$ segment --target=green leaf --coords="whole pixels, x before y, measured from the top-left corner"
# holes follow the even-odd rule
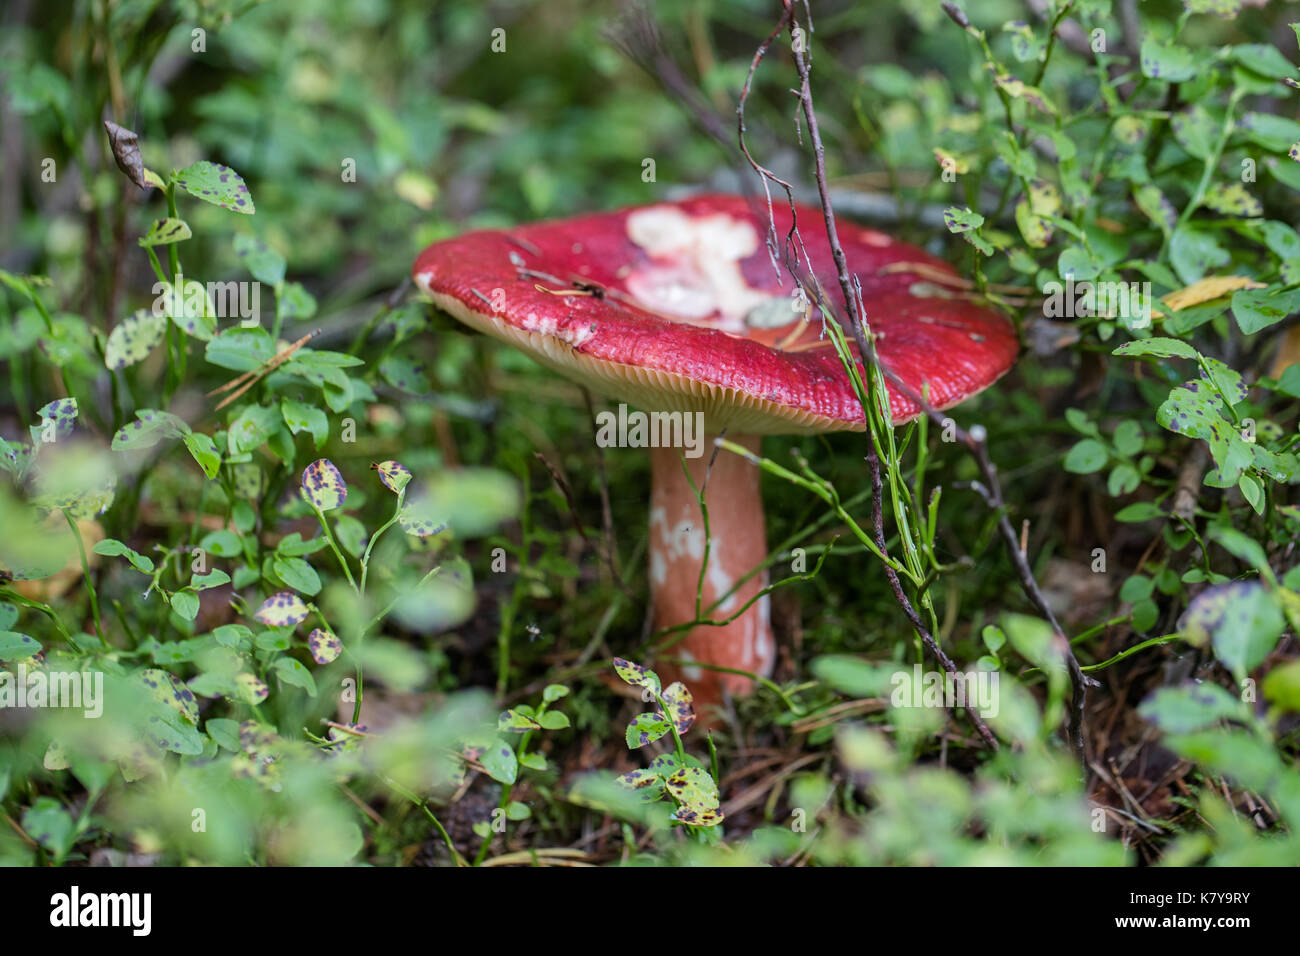
[[[1300,660],[1293,660],[1273,668],[1265,678],[1262,687],[1265,697],[1283,711],[1300,712]]]
[[[111,447],[113,451],[138,450],[151,447],[164,439],[182,437],[191,431],[190,427],[180,418],[170,413],[152,409],[136,410],[137,421],[124,426],[113,436]]]
[[[238,372],[249,372],[270,361],[276,354],[274,343],[266,330],[259,327],[249,327],[235,326],[212,338],[206,345],[205,358],[209,363]]]
[[[1148,35],[1142,42],[1140,52],[1140,68],[1143,76],[1169,83],[1179,83],[1195,78],[1198,68],[1197,58],[1193,52],[1179,45],[1162,43],[1153,36]]]
[[[185,435],[183,440],[187,448],[208,479],[215,478],[220,468],[221,456],[215,442],[211,436],[201,432],[190,432]]]
[[[625,734],[627,745],[630,749],[639,749],[659,739],[670,731],[670,725],[668,721],[661,713],[644,713],[636,716],[628,725]]]
[[[1195,104],[1189,109],[1174,116],[1171,125],[1175,138],[1187,153],[1198,159],[1207,160],[1212,154],[1218,134],[1218,125],[1206,110],[1199,104]]]
[[[566,686],[558,684],[548,684],[543,691],[543,700],[549,704],[569,695],[570,691]]]
[[[1058,274],[1062,279],[1079,281],[1095,279],[1103,269],[1103,263],[1081,246],[1071,246],[1063,251],[1058,259]]]
[[[226,166],[205,161],[199,161],[174,174],[173,180],[177,186],[196,198],[219,206],[233,212],[251,215],[255,212],[253,200],[242,178],[233,170]]]
[[[1232,311],[1239,327],[1244,334],[1250,335],[1276,324],[1300,309],[1300,288],[1278,293],[1275,289],[1240,289],[1232,294]]]
[[[196,618],[200,605],[200,600],[194,592],[183,589],[172,593],[170,599],[172,610],[185,621],[192,621]]]
[[[125,556],[135,569],[146,574],[151,574],[155,567],[152,559],[132,549],[116,539],[107,538],[96,543],[92,549],[94,553],[106,556]]]
[[[272,559],[272,567],[275,574],[287,586],[306,595],[313,596],[320,592],[322,584],[318,574],[305,559],[297,557],[287,557],[278,555]]]
[[[261,240],[252,236],[240,234],[234,239],[234,249],[237,256],[255,280],[277,288],[284,282],[286,271],[286,260]]]
[[[256,449],[267,442],[279,426],[279,411],[273,407],[254,405],[245,408],[227,429],[227,445],[231,456],[243,455]]]
[[[105,347],[105,366],[111,370],[119,369],[136,363],[144,359],[163,339],[166,326],[166,316],[157,314],[148,309],[141,309],[119,322],[109,335]]]
[[[275,665],[276,674],[282,682],[305,689],[310,697],[315,697],[317,693],[317,687],[313,675],[303,664],[294,658],[287,656],[276,658]]]
[[[1170,259],[1176,273],[1183,282],[1190,284],[1204,277],[1209,270],[1228,265],[1230,261],[1228,250],[1221,245],[1210,232],[1189,226],[1176,229],[1170,238]]]
[[[1109,454],[1105,446],[1099,442],[1092,439],[1084,439],[1073,446],[1067,454],[1064,461],[1064,467],[1066,471],[1083,474],[1094,472],[1104,467],[1109,459]]]
[[[510,732],[521,733],[541,729],[542,725],[534,718],[515,709],[510,709],[500,713],[498,718],[497,727],[498,731],[504,733]]]
[[[189,587],[195,591],[203,591],[222,586],[230,582],[230,577],[223,569],[215,569],[205,574],[193,573]]]
[[[1262,663],[1275,646],[1285,624],[1282,612],[1275,597],[1259,581],[1235,581],[1227,584],[1214,586],[1200,593],[1191,603],[1180,624],[1180,632],[1191,644],[1200,645],[1211,642],[1216,656],[1239,680]]]
[[[1226,718],[1242,719],[1248,712],[1239,700],[1218,685],[1207,683],[1198,683],[1172,687],[1161,687],[1139,707],[1139,715],[1154,722],[1167,733],[1181,734],[1200,730]]]
[[[15,660],[21,660],[33,657],[42,650],[42,645],[32,637],[16,632],[5,630],[0,630],[0,660],[8,661]]]
[[[1126,357],[1141,356],[1151,356],[1165,358],[1176,357],[1196,360],[1200,358],[1200,353],[1189,345],[1179,340],[1163,337],[1154,337],[1128,342],[1114,350],[1113,354]]]
[[[76,826],[72,818],[54,797],[38,797],[29,808],[24,811],[22,817],[22,829],[57,859],[61,859],[71,848],[76,836]]]
[[[486,747],[479,761],[490,777],[500,783],[510,785],[516,781],[518,772],[518,761],[512,748],[498,739]]]
[[[239,725],[237,721],[227,718],[211,718],[205,722],[205,729],[208,735],[220,746],[225,749],[236,753],[241,750],[238,733]]]
[[[570,722],[568,718],[564,713],[557,711],[546,711],[538,718],[542,728],[548,730],[560,730],[570,728]]]
[[[211,531],[200,540],[200,547],[220,557],[234,557],[242,554],[242,547],[240,539],[234,532],[223,529]]]
[[[189,239],[193,235],[189,226],[184,220],[176,218],[162,218],[154,221],[145,236],[141,237],[138,241],[139,246],[144,247],[172,244]]]
[[[317,450],[323,446],[329,435],[329,424],[327,415],[319,408],[287,398],[281,400],[281,413],[284,421],[294,436],[304,431],[311,433]]]

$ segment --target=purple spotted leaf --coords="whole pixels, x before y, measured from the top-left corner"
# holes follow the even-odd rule
[[[704,810],[716,810],[719,805],[719,791],[716,783],[706,771],[693,767],[681,767],[666,779],[665,784],[670,794],[681,804],[687,807]]]
[[[266,700],[269,694],[269,690],[266,683],[251,673],[239,673],[234,678],[239,697],[249,703],[256,705]]]
[[[681,806],[670,818],[676,821],[690,826],[711,827],[722,823],[725,818],[723,812],[719,809],[701,808],[689,806]]]
[[[542,725],[533,717],[510,708],[499,715],[497,727],[500,732],[506,732],[523,733],[529,731],[541,729]]]
[[[189,239],[192,235],[191,229],[185,221],[177,218],[164,218],[153,221],[146,235],[138,239],[138,246],[145,247],[172,244]]]
[[[32,429],[33,440],[37,442],[64,439],[71,434],[79,412],[77,400],[73,398],[62,398],[49,402],[37,411],[42,424]]]
[[[653,693],[658,694],[661,688],[661,683],[657,674],[643,666],[621,658],[614,658],[614,667],[618,676],[628,684],[649,690]]]
[[[119,322],[110,333],[105,348],[105,364],[108,369],[115,370],[134,364],[144,359],[163,339],[166,327],[166,317],[147,309],[141,309]]]
[[[411,472],[402,464],[393,460],[378,463],[372,463],[371,469],[378,471],[381,483],[393,493],[400,493],[406,486],[411,478]]]
[[[507,785],[513,784],[517,780],[518,768],[518,763],[514,750],[508,745],[500,740],[496,740],[485,748],[480,760],[481,765],[488,775],[498,782]]]
[[[196,698],[193,692],[182,682],[169,672],[156,668],[148,668],[138,673],[137,678],[155,700],[162,702],[174,709],[191,724],[197,724],[199,715]]]
[[[191,431],[190,427],[180,418],[168,412],[151,409],[141,409],[136,411],[137,421],[124,426],[114,434],[111,445],[113,451],[138,450],[151,447],[163,439],[183,437]]]
[[[667,708],[667,714],[675,725],[679,734],[685,734],[693,725],[696,719],[696,713],[693,706],[693,696],[687,687],[678,680],[664,689],[661,696]]]
[[[626,738],[627,746],[631,749],[639,749],[659,739],[669,732],[671,728],[667,719],[661,713],[643,713],[635,717],[628,725],[626,729]]]
[[[329,664],[338,658],[342,650],[342,644],[337,636],[322,629],[318,628],[311,631],[307,639],[309,651],[316,663],[323,665]]]
[[[322,511],[328,511],[342,506],[347,496],[347,486],[338,468],[327,459],[319,459],[308,466],[303,472],[301,482],[301,493],[306,500]]]
[[[615,781],[619,786],[634,792],[644,800],[650,802],[660,799],[665,794],[665,786],[664,781],[660,776],[649,770],[639,769],[618,776]]]
[[[421,500],[404,505],[398,515],[398,522],[405,533],[417,537],[429,537],[440,533],[448,528],[446,522],[438,519],[433,512],[427,501]]]
[[[281,591],[266,599],[254,615],[255,619],[265,625],[275,627],[293,627],[305,620],[308,614],[308,608],[297,595],[290,591]]]
[[[227,166],[206,161],[198,161],[175,174],[174,179],[176,185],[194,197],[219,206],[233,212],[251,215],[255,212],[253,200],[242,177]]]

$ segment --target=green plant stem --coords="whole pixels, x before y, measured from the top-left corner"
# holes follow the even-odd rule
[[[324,512],[313,502],[308,503],[318,518],[330,547],[333,551],[346,578],[356,594],[360,595],[360,590],[330,528]]]
[[[361,573],[359,595],[364,598],[366,590],[370,555],[375,544],[382,535],[397,521],[403,506],[405,488],[397,495],[397,505],[392,517],[371,536],[361,560]]]
[[[79,529],[67,509],[61,509],[76,542],[85,581],[87,586],[91,604],[96,633],[100,640],[107,644],[101,621],[97,593],[91,576],[83,541]]]

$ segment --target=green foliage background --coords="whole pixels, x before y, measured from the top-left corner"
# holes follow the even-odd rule
[[[109,851],[177,863],[453,862],[573,843],[594,812],[627,819],[597,862],[1046,863],[1276,863],[1297,859],[1300,574],[1294,557],[1300,373],[1279,360],[1300,287],[1295,41],[1285,4],[1243,9],[1232,0],[1142,3],[1135,38],[1120,3],[1082,0],[1035,18],[1016,2],[972,3],[966,31],[930,2],[815,4],[814,87],[840,213],[883,208],[889,229],[950,259],[1017,323],[1027,347],[1014,373],[954,414],[984,428],[1030,560],[1091,676],[1088,768],[1075,766],[1058,734],[1068,695],[1059,646],[1020,589],[989,512],[965,484],[980,477],[968,455],[933,430],[900,429],[896,481],[943,490],[935,527],[910,544],[937,567],[926,587],[945,648],[963,667],[996,669],[1001,680],[1000,753],[981,750],[960,715],[888,706],[891,674],[917,660],[913,637],[870,553],[839,543],[811,577],[776,592],[791,658],[711,741],[684,740],[723,786],[726,826],[681,828],[609,782],[629,769],[620,704],[598,677],[614,654],[652,663],[644,632],[645,462],[635,453],[605,456],[624,584],[619,586],[573,528],[569,505],[534,452],[563,470],[584,525],[600,527],[600,469],[583,396],[516,353],[473,336],[415,299],[391,300],[424,245],[464,230],[659,200],[676,187],[737,187],[737,156],[696,129],[689,109],[626,59],[608,37],[618,13],[602,2],[473,3],[390,0],[73,0],[6,7],[0,123],[0,354],[9,388],[0,409],[0,565],[36,580],[0,586],[0,661],[13,670],[39,641],[47,668],[102,670],[111,707],[99,723],[56,712],[0,712],[0,862],[62,864]],[[727,130],[756,44],[775,24],[772,3],[656,2],[665,47]],[[153,301],[152,283],[183,260],[187,280],[263,282],[263,330],[167,321],[156,345],[115,369],[109,333]],[[1044,315],[1053,281],[1149,282],[1154,300],[1210,276],[1250,279],[1143,320]],[[792,122],[793,67],[785,37],[759,73],[746,122],[764,160],[808,184],[809,155]],[[166,180],[204,160],[237,170],[257,205],[241,217],[176,188],[140,191],[119,172],[100,124],[106,118],[138,133],[143,165]],[[863,524],[869,517],[861,436],[768,440],[765,456],[788,467],[801,454]],[[806,488],[765,479],[775,579],[797,545],[820,554],[844,528]],[[358,737],[334,692],[356,666],[406,709],[383,733]],[[458,515],[449,532],[417,537],[370,464],[395,459],[410,469],[434,516]],[[790,770],[748,804],[725,782],[755,746],[773,748]],[[316,328],[311,343],[224,409],[209,394]],[[337,466],[348,496],[315,510],[296,493],[303,470],[323,457]],[[257,618],[264,600],[287,589],[303,596],[304,625]],[[185,220],[193,237],[146,251],[136,240],[166,215]],[[344,657],[321,664],[302,633],[317,625],[342,637]],[[1071,23],[1084,44],[1049,40],[1052,22]],[[509,704],[520,726],[494,729],[494,711]],[[503,837],[489,827],[494,807],[510,821]],[[499,547],[511,573],[490,570]]]

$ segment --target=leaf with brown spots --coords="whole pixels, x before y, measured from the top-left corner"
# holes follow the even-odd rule
[[[709,774],[702,769],[691,767],[682,767],[675,772],[664,781],[668,790],[678,802],[690,807],[704,809],[716,809],[719,805],[719,793],[717,785]]]
[[[303,498],[321,511],[328,511],[342,506],[347,497],[347,486],[338,468],[329,459],[320,459],[310,464],[303,472],[301,479],[301,491]]]
[[[621,775],[615,779],[619,786],[634,792],[644,800],[650,802],[660,799],[666,793],[663,778],[649,770],[639,769]]]
[[[663,690],[661,696],[664,703],[667,707],[667,715],[674,723],[679,734],[685,734],[693,725],[696,719],[696,715],[693,705],[693,696],[687,687],[682,682],[678,681],[671,684]]]
[[[401,492],[409,482],[412,476],[410,471],[402,464],[393,460],[389,460],[379,463],[372,463],[371,469],[378,471],[379,477],[382,484],[391,491],[396,494]]]
[[[292,627],[305,620],[308,614],[308,609],[303,601],[291,591],[280,591],[265,600],[254,615],[256,620],[268,626],[277,627]]]
[[[498,720],[498,731],[505,732],[523,733],[529,731],[541,729],[541,724],[532,717],[510,708],[500,714]]]
[[[661,683],[657,674],[643,666],[621,658],[614,658],[614,667],[619,677],[629,684],[651,690],[655,694],[660,693]]]
[[[635,717],[628,725],[626,729],[626,738],[627,746],[631,749],[639,749],[659,739],[669,732],[671,728],[667,719],[661,713],[643,713]]]
[[[308,636],[308,648],[313,658],[318,664],[325,665],[330,663],[337,659],[342,650],[342,644],[338,637],[331,633],[318,628],[312,630]]]

